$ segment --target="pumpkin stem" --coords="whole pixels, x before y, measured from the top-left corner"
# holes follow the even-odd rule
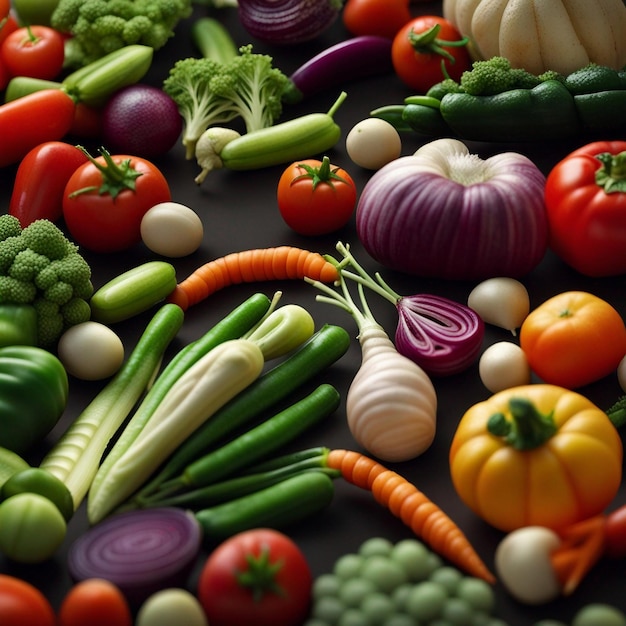
[[[557,429],[552,414],[545,415],[539,412],[532,402],[524,398],[513,397],[509,401],[510,420],[502,413],[496,413],[490,416],[487,423],[487,430],[493,435],[504,438],[507,443],[517,450],[527,450],[536,448],[542,445],[556,433]]]

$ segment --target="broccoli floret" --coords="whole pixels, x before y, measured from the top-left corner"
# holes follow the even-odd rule
[[[3,241],[10,237],[14,237],[21,234],[21,226],[19,221],[17,217],[8,214],[4,214],[0,216],[0,241]]]
[[[222,63],[206,57],[181,59],[173,66],[163,84],[163,89],[176,103],[184,122],[182,142],[186,149],[186,159],[194,158],[196,142],[208,127],[227,123],[236,118],[242,118],[248,132],[272,125],[282,112],[282,96],[289,83],[288,77],[272,65],[273,57],[253,53],[251,44],[240,48],[240,53],[227,63]]]
[[[447,78],[432,86],[427,92],[426,96],[435,98],[441,100],[443,96],[449,93],[462,93],[463,90],[458,82],[451,78]]]
[[[41,347],[53,347],[61,333],[72,325],[89,320],[91,311],[88,301],[93,293],[90,266],[80,253],[77,245],[70,241],[54,223],[48,220],[38,220],[19,230],[19,234],[7,237],[0,247],[0,304],[30,304],[36,309],[38,324],[38,342]],[[7,229],[8,222],[0,219],[0,232],[14,232]]]
[[[60,0],[51,17],[51,25],[59,31],[72,35],[66,42],[65,66],[70,68],[83,66],[107,54],[127,45],[140,44],[159,49],[174,35],[174,30],[179,21],[190,16],[192,9],[192,0]]]
[[[516,88],[532,88],[541,82],[538,77],[525,70],[511,67],[509,60],[503,57],[496,56],[484,61],[474,61],[472,69],[463,73],[460,80],[460,84],[464,92],[473,95],[493,95]]]
[[[226,66],[226,71],[222,71],[212,78],[210,85],[211,90],[223,98],[231,102],[233,109],[244,121],[247,132],[258,130],[272,125],[282,112],[282,96],[289,83],[288,77],[280,70],[273,66],[273,58],[268,55],[253,53],[251,44],[239,48],[239,55],[235,56]]]
[[[171,69],[163,84],[163,89],[174,101],[184,122],[184,128],[182,136],[182,142],[186,149],[186,158],[190,160],[194,156],[196,143],[203,132],[211,125],[227,123],[236,117],[236,113],[232,109],[229,102],[220,98],[211,90],[210,83],[212,78],[222,71],[223,65],[209,58],[190,58],[178,60]]]

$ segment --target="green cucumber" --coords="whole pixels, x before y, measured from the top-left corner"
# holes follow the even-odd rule
[[[138,44],[132,44],[119,49],[69,74],[61,83],[63,87],[76,101],[91,106],[102,106],[112,94],[124,87],[134,84],[140,81],[151,67],[154,51],[151,47]]]
[[[164,261],[149,261],[119,275],[102,286],[92,295],[90,303],[93,320],[105,324],[116,323],[130,318],[147,310],[164,299],[173,291],[177,284],[174,265]]]
[[[191,37],[193,42],[204,58],[210,58],[221,63],[227,63],[239,54],[238,48],[227,28],[215,18],[207,17],[203,17],[194,21],[191,28]]]

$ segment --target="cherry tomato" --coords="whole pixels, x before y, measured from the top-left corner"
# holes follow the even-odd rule
[[[407,23],[397,32],[392,44],[392,61],[396,74],[406,85],[419,92],[424,93],[432,86],[446,78],[446,73],[451,78],[458,81],[463,72],[470,69],[472,62],[467,46],[467,41],[449,21],[439,16],[425,15],[416,18]]]
[[[24,76],[47,80],[51,80],[57,77],[62,70],[64,59],[64,41],[62,35],[57,31],[47,26],[32,26],[19,28],[8,35],[0,48],[0,53],[2,60],[10,74],[14,76]]]
[[[19,26],[17,21],[14,16],[10,14],[8,15],[5,14],[5,16],[0,18],[0,22],[6,18],[6,22],[5,20],[0,27],[0,47],[8,35],[17,30]],[[0,5],[0,15],[2,15],[3,8]],[[0,4],[2,4],[1,0],[0,0]]]
[[[170,188],[161,171],[151,162],[142,158],[126,155],[111,155],[101,148],[101,157],[91,158],[73,173],[64,189],[63,216],[70,235],[77,244],[91,251],[107,253],[125,250],[140,242],[141,238],[140,225],[144,214],[154,205],[171,200]]]
[[[303,553],[289,537],[275,530],[259,528],[237,534],[221,543],[206,560],[200,575],[197,595],[206,613],[208,622],[212,626],[240,626],[245,623],[260,626],[297,626],[303,622],[308,612],[311,597],[312,575]]]
[[[594,382],[614,372],[626,352],[626,327],[618,311],[608,302],[590,293],[579,291],[567,291],[552,297],[531,311],[522,324],[520,331],[520,346],[525,353],[532,370],[545,382],[570,389],[574,389]]]
[[[9,12],[11,7],[10,0],[0,0],[0,20],[7,16]]]
[[[5,626],[55,626],[56,622],[54,611],[50,603],[39,590],[29,583],[13,576],[0,574],[0,625]]]
[[[59,141],[51,141],[42,143],[33,148],[21,161],[18,167],[9,206],[9,213],[18,218],[23,228],[35,220],[44,218],[54,222],[58,221],[62,215],[63,193],[68,180],[77,168],[88,161],[87,157],[81,150],[70,144]],[[31,184],[34,179],[38,184]]]
[[[328,157],[324,157],[322,161],[311,159],[294,162],[285,169],[279,180],[277,192],[277,200],[280,213],[287,225],[299,234],[311,236],[331,233],[341,228],[348,222],[354,211],[357,195],[356,185],[348,173],[344,170],[330,163]]]
[[[385,37],[393,39],[396,34],[412,17],[410,10],[410,0],[348,0],[343,9],[342,18],[345,26],[350,33],[356,36],[373,35]]]
[[[129,605],[124,595],[116,585],[107,580],[95,578],[83,580],[72,587],[64,597],[58,612],[58,626],[112,626],[132,626],[133,620]]]

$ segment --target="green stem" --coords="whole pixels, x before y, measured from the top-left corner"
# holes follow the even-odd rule
[[[595,179],[598,186],[602,187],[607,194],[621,192],[626,192],[626,151],[616,155],[606,152],[596,155],[596,158],[600,161],[602,165],[596,172]]]
[[[435,24],[429,29],[420,33],[416,33],[412,28],[408,36],[411,45],[418,53],[427,54],[436,54],[445,58],[452,63],[456,62],[454,58],[444,47],[459,47],[467,45],[469,41],[467,37],[454,41],[441,40],[437,36],[441,28],[441,24]]]
[[[504,413],[496,413],[490,416],[487,423],[487,429],[492,435],[503,438],[507,443],[517,450],[528,450],[536,448],[542,445],[556,433],[557,429],[552,414],[545,415],[539,412],[536,407],[529,399],[514,397],[509,400],[509,411],[512,419],[508,420]]]
[[[606,412],[610,420],[616,428],[622,427],[626,422],[626,395],[619,398]]]

